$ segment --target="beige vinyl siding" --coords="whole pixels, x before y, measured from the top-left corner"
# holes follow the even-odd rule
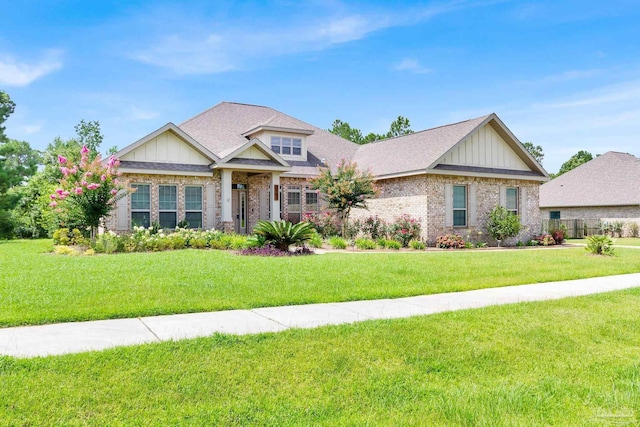
[[[486,125],[470,135],[464,140],[455,146],[440,163],[444,164],[483,167],[527,171],[531,170],[527,166],[490,125]]]
[[[143,161],[165,163],[196,164],[201,165],[208,165],[212,162],[170,131],[167,131],[122,156],[120,160],[131,161]]]

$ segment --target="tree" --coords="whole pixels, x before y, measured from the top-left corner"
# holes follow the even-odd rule
[[[59,181],[60,186],[50,196],[51,200],[50,207],[60,209],[66,205],[77,208],[80,213],[84,225],[91,228],[91,236],[94,240],[99,224],[115,207],[117,200],[125,195],[124,186],[119,180],[120,172],[118,172],[119,160],[111,156],[104,165],[99,154],[90,162],[90,150],[84,145],[81,150],[81,159],[79,164],[73,164],[63,156],[59,156],[60,170],[63,176]]]
[[[15,104],[10,98],[8,94],[0,90],[0,143],[6,141],[5,129],[2,125],[15,110]]]
[[[37,172],[37,167],[41,160],[41,156],[40,152],[31,148],[28,142],[9,139],[5,142],[0,144],[0,154],[2,165],[0,168],[0,193],[7,191],[9,188],[24,183],[26,180]]]
[[[414,132],[411,128],[409,119],[402,116],[398,116],[398,118],[391,123],[389,132],[385,135],[387,139],[388,138],[401,136],[413,133]]]
[[[90,151],[90,159],[95,158],[99,152],[98,150],[103,140],[103,136],[101,133],[99,121],[92,121],[86,122],[82,118],[79,123],[74,126],[77,137],[77,141],[80,146],[86,146]]]
[[[523,145],[536,161],[541,165],[544,157],[543,148],[539,145],[535,145],[531,142],[524,142]]]
[[[367,208],[367,199],[377,195],[377,190],[374,184],[372,174],[368,171],[360,171],[355,162],[347,162],[343,160],[337,165],[337,170],[334,175],[329,168],[323,168],[319,176],[310,180],[311,186],[313,189],[321,191],[325,200],[329,203],[329,207],[336,210],[342,222],[342,236],[345,236],[345,229],[347,224],[351,209],[358,208]]]
[[[372,132],[364,136],[360,129],[354,128],[349,125],[349,123],[337,119],[333,122],[332,127],[327,131],[358,144],[365,144],[380,140],[409,134],[413,133],[409,119],[399,115],[398,118],[391,123],[389,131],[384,134],[377,134]]]
[[[498,241],[498,246],[504,240],[517,235],[520,231],[521,226],[520,221],[520,217],[510,212],[504,206],[496,206],[490,213],[487,225],[488,232],[494,239]]]
[[[562,164],[559,171],[554,177],[557,177],[576,168],[581,165],[589,161],[593,160],[593,155],[587,151],[581,150],[579,152],[572,156],[569,160]]]

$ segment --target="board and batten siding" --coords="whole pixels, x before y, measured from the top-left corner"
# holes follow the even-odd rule
[[[254,146],[252,146],[235,156],[235,158],[250,159],[270,160],[271,158],[269,157],[265,154],[258,148]]]
[[[486,125],[470,135],[464,140],[455,146],[440,163],[445,164],[483,167],[516,170],[529,171],[529,168],[517,155],[490,125]]]
[[[212,162],[170,131],[167,131],[122,156],[120,160],[131,161],[141,161],[165,163],[194,164],[201,165],[208,165]]]

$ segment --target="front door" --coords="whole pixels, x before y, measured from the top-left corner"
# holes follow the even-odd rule
[[[232,211],[234,219],[234,231],[238,234],[246,234],[247,230],[247,191],[243,189],[233,189],[232,192]]]

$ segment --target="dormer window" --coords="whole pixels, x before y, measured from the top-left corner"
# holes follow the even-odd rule
[[[275,153],[283,155],[302,156],[302,139],[298,138],[282,137],[271,136],[271,148]]]

